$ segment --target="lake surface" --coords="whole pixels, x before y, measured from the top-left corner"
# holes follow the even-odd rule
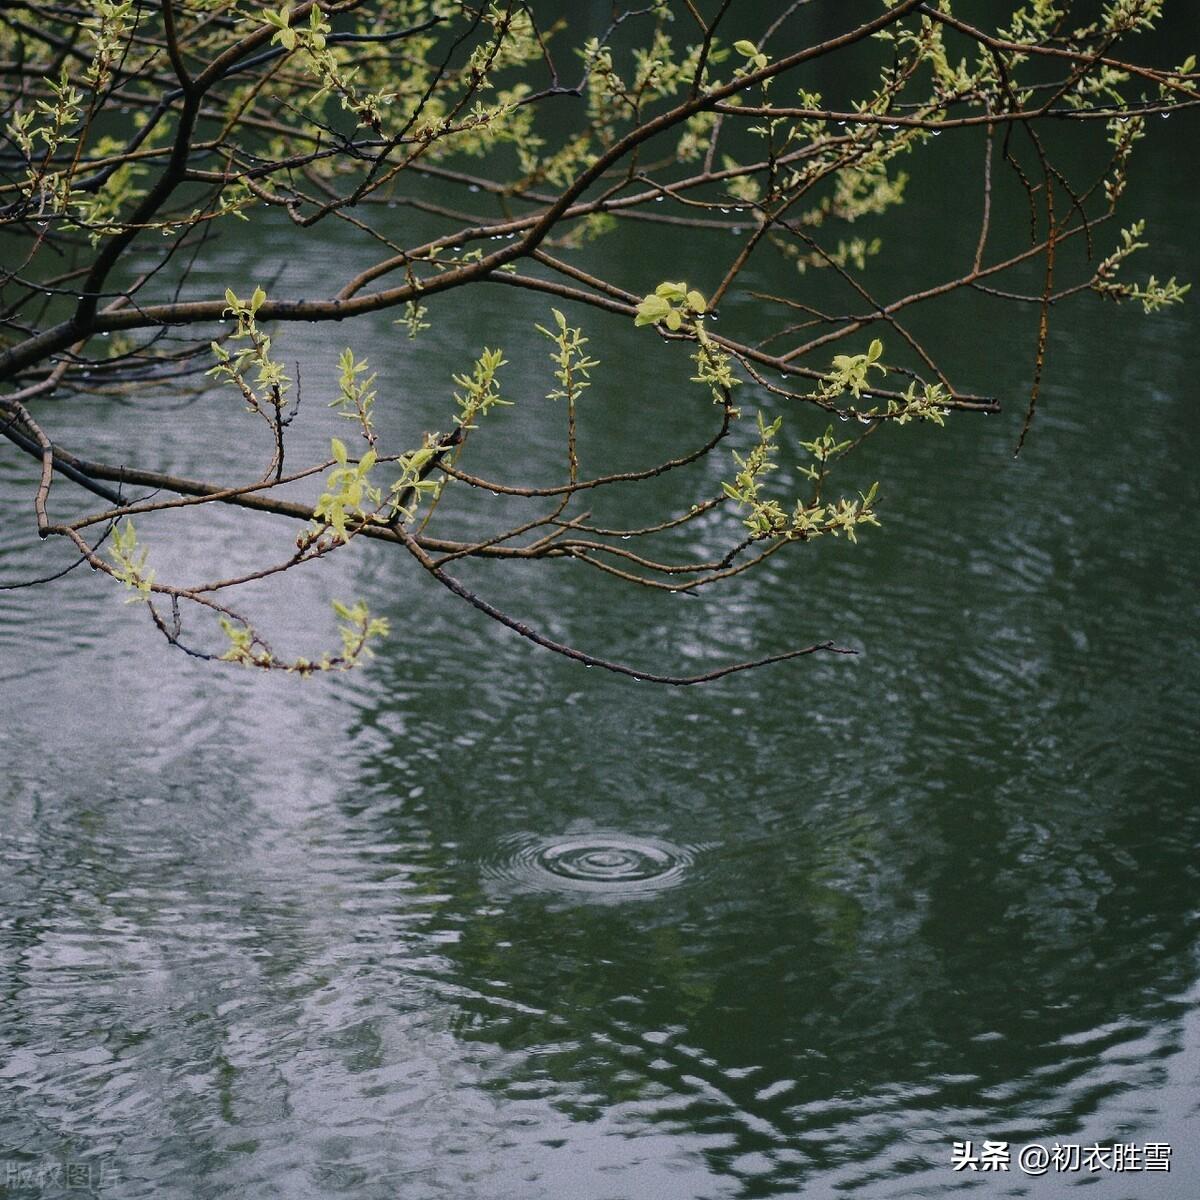
[[[351,1197],[414,1200],[710,1200],[779,1196],[1063,1195],[1085,1181],[1094,1198],[1193,1198],[1200,1175],[1200,887],[1197,779],[1200,354],[1196,302],[1153,319],[1087,299],[1058,313],[1042,407],[1025,454],[1012,461],[1032,356],[1032,316],[979,301],[928,317],[963,386],[1003,397],[1006,412],[876,437],[862,471],[882,479],[881,527],[855,547],[827,539],[703,598],[635,593],[569,566],[463,568],[462,578],[552,635],[621,660],[684,673],[829,637],[862,651],[856,659],[809,658],[686,690],[637,683],[540,652],[454,600],[389,547],[367,545],[254,594],[282,651],[310,653],[330,643],[329,598],[362,596],[394,629],[368,670],[306,682],[200,665],[166,648],[137,607],[85,570],[41,590],[0,593],[0,1196],[78,1194],[50,1177],[29,1188],[14,1173],[73,1163],[104,1197]],[[548,403],[544,301],[496,287],[444,300],[415,344],[388,323],[283,329],[277,347],[303,364],[306,401],[294,452],[320,458],[334,424],[323,404],[347,338],[380,369],[381,425],[398,448],[446,422],[450,375],[484,344],[505,346],[515,407],[488,419],[474,464],[515,479],[518,465],[553,479],[562,450]],[[713,417],[677,351],[578,312],[604,361],[584,405],[584,463],[645,465],[660,446],[704,435]],[[199,475],[249,469],[239,403],[215,392],[169,418],[101,399],[40,413],[62,444],[95,457]],[[161,577],[205,575],[280,552],[296,531],[226,510],[138,524]],[[1136,271],[1199,278],[1196,191],[1181,186],[1179,147],[1195,144],[1196,122],[1148,145],[1129,214],[1147,216],[1153,247]],[[954,1141],[1172,1144],[1171,1172],[969,1175],[949,1169]],[[915,191],[892,231],[889,290],[973,247],[974,208],[954,196],[952,155]],[[69,560],[31,535],[32,466],[0,453],[0,583],[46,573]],[[290,256],[289,230],[269,214],[199,265],[211,286],[262,281]],[[633,231],[593,252],[620,254],[630,287],[689,273],[683,244]],[[351,272],[361,251],[347,243],[323,261],[289,261],[280,292]],[[799,415],[785,429],[785,466],[820,424]],[[754,330],[753,300],[724,308],[721,328]],[[487,510],[468,498],[445,529],[480,529]],[[645,512],[641,491],[596,512],[615,521]],[[691,476],[694,497],[714,491],[727,456]],[[779,284],[787,268],[764,261],[758,279]]]

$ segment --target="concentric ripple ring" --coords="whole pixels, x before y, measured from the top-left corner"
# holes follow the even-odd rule
[[[695,860],[694,850],[652,837],[641,837],[606,831],[590,831],[576,835],[551,838],[520,835],[506,840],[499,848],[499,859],[487,865],[484,872],[494,880],[514,884],[521,890],[552,891],[581,894],[600,900],[617,900],[650,895],[679,884]]]

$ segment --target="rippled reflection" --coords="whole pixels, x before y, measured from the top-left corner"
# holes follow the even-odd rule
[[[679,1200],[772,1196],[935,1196],[970,1185],[947,1170],[952,1140],[1172,1141],[1178,1161],[1170,1177],[1090,1183],[1096,1200],[1192,1200],[1195,1179],[1200,1020],[1195,718],[1200,692],[1194,565],[1200,556],[1200,417],[1189,390],[1199,365],[1192,314],[1147,325],[1135,314],[1096,309],[1096,325],[1057,339],[1036,434],[1019,465],[1009,459],[1020,412],[899,440],[877,466],[887,482],[885,527],[855,550],[822,543],[713,599],[639,597],[565,573],[479,569],[471,580],[557,636],[671,669],[833,636],[864,649],[857,661],[793,664],[698,691],[655,690],[535,653],[444,598],[379,546],[290,581],[278,609],[283,640],[322,638],[329,597],[357,589],[398,631],[370,672],[308,684],[212,670],[158,650],[139,612],[80,570],[43,592],[0,593],[0,830],[0,1163],[69,1160],[111,1164],[119,1199],[338,1195],[386,1200]],[[247,561],[292,534],[227,513],[150,540],[164,573],[202,559]],[[13,515],[29,498],[30,468],[0,455],[0,578],[16,580],[63,566]],[[627,453],[641,364],[613,362],[586,415],[598,453]],[[377,356],[396,395],[427,396],[448,348],[436,342],[400,353],[381,323]],[[226,413],[197,404],[185,433],[153,446],[162,468],[188,474],[220,441]],[[470,315],[470,340],[515,347],[535,315],[506,296]],[[1166,261],[1188,251],[1194,199],[1142,196]],[[493,453],[551,453],[534,404],[511,410]],[[1020,397],[1020,367],[988,360],[971,314],[950,331],[1006,396]],[[119,424],[101,401],[60,427],[120,448]],[[995,1195],[1061,1196],[1062,1181],[1009,1178]],[[326,333],[314,330],[305,387],[319,392]],[[228,246],[206,269],[234,270],[242,250]],[[408,430],[418,418],[399,406],[379,418]],[[897,247],[914,271],[928,245]]]

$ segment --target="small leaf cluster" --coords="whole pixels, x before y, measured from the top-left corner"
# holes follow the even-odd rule
[[[790,517],[786,516],[776,503],[771,513],[774,523],[769,532],[775,535],[802,541],[812,540],[827,534],[838,537],[844,533],[851,543],[858,544],[857,527],[862,524],[881,525],[874,511],[873,504],[878,491],[878,483],[874,483],[867,493],[860,493],[857,501],[841,497],[834,504],[810,503],[798,500]]]
[[[1110,205],[1114,205],[1127,189],[1129,163],[1135,144],[1145,136],[1145,119],[1139,116],[1113,118],[1105,124],[1109,141],[1114,147],[1113,161],[1109,173],[1104,182],[1105,197]]]
[[[93,57],[84,74],[85,79],[94,91],[99,91],[107,84],[113,68],[119,60],[124,50],[129,35],[137,20],[132,0],[93,0],[92,7],[93,15],[81,23],[94,41]]]
[[[285,3],[276,11],[268,7],[263,9],[262,16],[265,22],[277,31],[271,38],[271,45],[278,44],[288,51],[292,51],[297,46],[297,33],[290,25],[290,4]],[[319,9],[315,4],[312,12],[319,20],[320,14]]]
[[[831,370],[823,377],[823,388],[827,397],[834,397],[848,391],[857,399],[869,386],[869,370],[873,368],[886,375],[888,369],[879,361],[884,351],[883,341],[876,339],[871,342],[866,353],[855,355],[840,354],[833,357]]]
[[[61,212],[66,210],[70,199],[70,185],[61,173],[48,170],[45,164],[74,141],[84,96],[71,81],[65,62],[57,79],[48,78],[46,82],[54,96],[54,102],[37,100],[33,111],[15,109],[5,131],[29,162],[26,178],[19,187],[27,199],[37,201],[40,209]],[[40,140],[44,148],[41,165],[35,166],[32,162],[35,152],[34,139]]]
[[[1154,22],[1162,16],[1163,0],[1112,0],[1105,7],[1101,18],[1106,32],[1113,35],[1140,30],[1151,30]]]
[[[496,376],[498,369],[507,364],[501,349],[492,350],[485,347],[481,355],[474,364],[471,375],[457,374],[451,378],[463,391],[453,393],[458,409],[456,420],[459,426],[465,430],[475,428],[474,421],[478,416],[485,415],[496,405],[507,406],[513,403],[501,397]]]
[[[1148,247],[1148,243],[1138,240],[1145,232],[1145,221],[1141,220],[1121,231],[1122,244],[1097,267],[1091,288],[1104,298],[1119,302],[1131,299],[1141,302],[1146,313],[1151,314],[1173,304],[1182,303],[1192,284],[1179,284],[1174,276],[1163,284],[1152,274],[1144,285],[1118,282],[1115,277],[1125,259],[1140,250]]]
[[[375,449],[370,449],[356,462],[349,462],[346,446],[336,437],[330,440],[332,453],[337,464],[326,479],[325,489],[314,509],[314,518],[331,528],[340,542],[347,542],[352,533],[347,521],[353,520],[358,528],[371,521],[382,500],[381,491],[370,483],[369,475],[377,460]],[[373,506],[370,510],[364,507],[363,500],[369,500]]]
[[[277,10],[263,9],[262,19],[276,31],[271,40],[290,52],[298,48],[320,85],[311,98],[311,104],[319,104],[330,93],[337,95],[343,109],[378,132],[382,132],[382,112],[394,99],[394,94],[358,89],[353,81],[360,72],[360,66],[345,68],[337,53],[326,44],[331,29],[320,6],[316,4],[310,9],[308,27],[291,27],[289,6],[284,4]]]
[[[776,537],[799,540],[807,540],[827,534],[837,537],[844,533],[849,541],[857,543],[857,527],[864,524],[879,525],[873,506],[878,492],[878,482],[855,500],[840,498],[830,505],[815,499],[808,503],[798,500],[789,515],[779,501],[762,495],[762,478],[775,468],[775,440],[782,423],[782,417],[768,424],[760,412],[757,417],[759,440],[747,455],[733,454],[739,469],[733,482],[721,484],[726,497],[750,510],[743,522],[754,540]],[[821,437],[801,444],[822,464],[822,470],[801,466],[801,473],[818,482],[823,478],[825,465],[830,458],[850,448],[852,441],[837,441],[830,426]]]
[[[942,385],[938,383],[921,385],[919,390],[916,381],[910,383],[903,395],[903,402],[895,399],[888,399],[886,414],[880,414],[874,409],[865,416],[885,415],[894,419],[897,424],[903,425],[914,419],[931,422],[943,427],[947,410],[945,406],[950,398]]]
[[[692,382],[704,384],[710,387],[714,403],[731,404],[731,390],[742,382],[733,374],[732,357],[708,336],[702,325],[697,323],[696,334],[700,344],[693,358],[698,372],[691,378]]]
[[[374,448],[376,441],[372,413],[376,394],[373,385],[377,375],[373,373],[361,379],[369,369],[367,359],[357,361],[351,348],[346,347],[339,356],[339,395],[330,403],[330,407],[337,408],[341,416],[359,422],[363,438]]]
[[[743,39],[734,43],[733,48],[737,53],[747,60],[743,67],[739,67],[734,74],[750,73],[754,71],[764,69],[769,63],[768,56],[760,51],[753,41]]]
[[[63,225],[65,229],[81,228],[86,230],[91,246],[96,246],[103,237],[117,234],[121,231],[120,214],[129,207],[144,193],[136,184],[137,179],[148,172],[143,164],[131,162],[121,166],[111,174],[106,187],[95,193],[79,190],[74,191],[69,198],[74,210],[74,218]]]
[[[283,365],[270,356],[271,338],[256,327],[256,315],[266,299],[266,292],[257,286],[248,300],[241,300],[230,288],[225,291],[227,306],[224,311],[237,319],[237,328],[230,336],[231,341],[249,343],[233,354],[228,353],[217,340],[210,343],[210,347],[218,362],[206,374],[232,383],[241,391],[249,411],[264,413],[264,399],[278,411],[283,408],[291,381],[284,371]],[[251,370],[256,372],[253,383],[248,377]],[[265,388],[265,397],[259,390]]]
[[[569,327],[563,313],[557,309],[551,309],[557,326],[554,332],[538,324],[536,329],[555,343],[557,348],[549,357],[556,366],[554,374],[559,386],[547,393],[547,399],[553,400],[562,399],[573,401],[590,385],[589,371],[599,364],[599,360],[588,357],[583,348],[589,341],[578,327]]]
[[[408,300],[405,304],[404,316],[396,320],[394,324],[405,326],[409,340],[415,340],[420,332],[431,327],[430,323],[426,322],[424,318],[428,313],[427,307],[414,300]]]
[[[401,516],[407,521],[412,520],[423,499],[428,497],[434,500],[440,495],[444,480],[431,480],[424,476],[437,451],[432,438],[427,438],[427,444],[421,448],[401,454],[396,461],[401,473],[389,490],[389,502],[393,517]],[[406,503],[401,497],[408,498]]]
[[[372,618],[364,601],[359,601],[350,606],[335,600],[332,605],[335,612],[342,622],[339,628],[342,645],[343,668],[357,665],[365,658],[371,657],[373,653],[368,644],[371,639],[385,637],[389,632],[389,624],[386,618]]]
[[[859,493],[859,499],[851,501],[843,497],[838,500],[834,506],[827,508],[824,532],[831,533],[835,538],[844,532],[850,542],[857,544],[856,526],[867,524],[878,527],[880,523],[875,514],[873,504],[877,494],[879,485],[875,481],[866,494]]]
[[[681,328],[685,317],[699,316],[707,311],[707,305],[703,295],[699,291],[688,289],[686,283],[663,282],[650,294],[642,298],[637,307],[635,321],[637,327],[660,323],[665,324],[673,333]]]
[[[422,501],[427,498],[436,503],[446,481],[444,476],[438,479],[427,478],[437,458],[446,452],[448,444],[436,434],[426,434],[423,447],[399,455],[395,461],[401,472],[389,489],[390,520],[401,517],[406,521],[412,520]],[[454,420],[462,434],[459,445],[469,431],[476,428],[476,419],[487,414],[495,406],[510,406],[512,402],[501,398],[497,373],[507,362],[500,348],[493,350],[485,347],[474,363],[470,374],[460,373],[451,377],[461,390],[454,393],[457,410]]]
[[[775,439],[782,425],[782,416],[767,424],[760,410],[757,416],[758,441],[745,457],[734,450],[733,458],[739,468],[732,483],[722,482],[724,495],[740,505],[749,507],[750,512],[743,522],[755,537],[766,536],[776,531],[786,519],[777,501],[761,499],[762,476],[777,468],[774,459],[776,452]]]
[[[1170,80],[1178,87],[1189,85],[1187,77],[1195,71],[1198,57],[1194,54],[1189,54],[1179,66],[1171,73]],[[1159,85],[1158,94],[1160,99],[1169,101],[1175,99],[1177,94],[1174,89],[1164,83]]]
[[[220,660],[246,666],[254,666],[267,668],[273,665],[273,660],[269,650],[259,640],[250,626],[243,623],[237,623],[224,616],[219,616],[219,623],[230,643],[228,647],[220,656]]]
[[[801,474],[815,481],[823,477],[825,465],[834,457],[844,452],[854,444],[851,439],[839,441],[834,437],[833,426],[829,425],[822,435],[812,441],[799,443],[818,463],[822,464],[821,469],[803,466],[799,467]]]
[[[1118,300],[1132,299],[1141,302],[1145,313],[1152,314],[1174,304],[1182,303],[1186,295],[1191,289],[1191,283],[1180,285],[1174,276],[1164,283],[1159,282],[1152,273],[1144,285],[1130,284],[1114,284],[1100,285],[1095,289],[1107,298]]]
[[[148,550],[139,544],[134,523],[131,518],[116,526],[113,530],[108,549],[108,554],[114,565],[112,577],[137,593],[129,601],[148,600],[155,577],[155,571],[146,567]]]
[[[803,275],[811,268],[820,270],[830,267],[842,268],[853,267],[862,271],[865,267],[868,259],[879,254],[883,245],[882,239],[878,236],[870,238],[856,236],[848,239],[839,238],[836,248],[830,251],[813,251],[806,253],[796,250],[794,256],[798,272]]]
[[[360,601],[351,606],[334,599],[331,606],[341,622],[338,627],[342,649],[336,656],[326,651],[317,661],[300,656],[291,662],[278,659],[252,627],[240,618],[219,617],[219,623],[229,642],[227,649],[219,656],[220,660],[249,667],[280,670],[307,678],[318,672],[345,671],[355,668],[374,655],[369,642],[389,634],[389,624],[386,618],[373,618],[364,602]]]
[[[250,297],[243,301],[229,287],[225,291],[226,307],[223,312],[234,316],[239,324],[235,336],[247,336],[255,327],[256,314],[268,297],[261,286],[256,286]]]

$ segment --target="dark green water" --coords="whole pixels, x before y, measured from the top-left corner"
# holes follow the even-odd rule
[[[1196,1195],[1200,1032],[1197,773],[1200,354],[1195,303],[1153,319],[1088,301],[1060,313],[1042,411],[1022,461],[1011,461],[1031,356],[1031,319],[981,302],[927,319],[965,385],[1006,398],[1007,414],[880,436],[861,470],[884,481],[883,524],[855,548],[828,540],[703,599],[636,594],[566,567],[463,570],[463,577],[553,635],[624,660],[683,672],[832,636],[863,651],[853,660],[808,659],[685,691],[634,683],[537,652],[454,601],[387,547],[365,547],[260,593],[281,646],[302,654],[329,640],[328,598],[362,595],[395,632],[367,672],[306,683],[203,667],[165,649],[137,609],[85,571],[41,591],[1,593],[0,1170],[83,1163],[104,1196],[664,1200],[781,1196],[1064,1195],[1081,1182],[1106,1200]],[[424,425],[445,425],[450,374],[484,343],[506,346],[516,407],[491,420],[474,463],[514,477],[514,460],[551,479],[562,457],[545,392],[544,302],[497,287],[434,308],[435,327],[414,345],[389,326],[283,330],[280,352],[303,361],[308,408],[296,445],[318,457],[334,425],[321,400],[346,337],[380,369],[384,433],[409,446]],[[591,317],[601,367],[584,413],[585,465],[642,464],[679,434],[701,439],[712,419],[678,354]],[[168,421],[102,400],[40,415],[65,446],[196,475],[246,462],[238,402],[215,394]],[[949,1170],[953,1141],[1172,1143],[1168,1173],[968,1176]],[[1199,277],[1196,198],[1177,165],[1195,127],[1153,131],[1131,212],[1148,216],[1154,248],[1138,271]],[[218,511],[140,527],[161,574],[207,575],[285,548],[295,530]],[[887,291],[970,253],[974,214],[946,162],[894,227]],[[32,466],[0,454],[0,583],[65,563],[31,536]],[[287,229],[261,220],[244,243],[217,248],[200,269],[215,288],[291,256]],[[609,246],[631,287],[701,271],[670,238],[623,235]],[[669,870],[654,879],[579,885],[538,850],[591,848],[570,870]],[[358,250],[331,246],[328,259],[287,264],[296,291],[350,271]],[[728,465],[724,457],[691,476],[689,498],[709,494]],[[721,328],[753,329],[752,300],[724,309]],[[642,511],[641,492],[596,514],[617,521]],[[446,529],[479,529],[484,510],[465,506]],[[789,448],[819,427],[799,418],[784,433]]]

